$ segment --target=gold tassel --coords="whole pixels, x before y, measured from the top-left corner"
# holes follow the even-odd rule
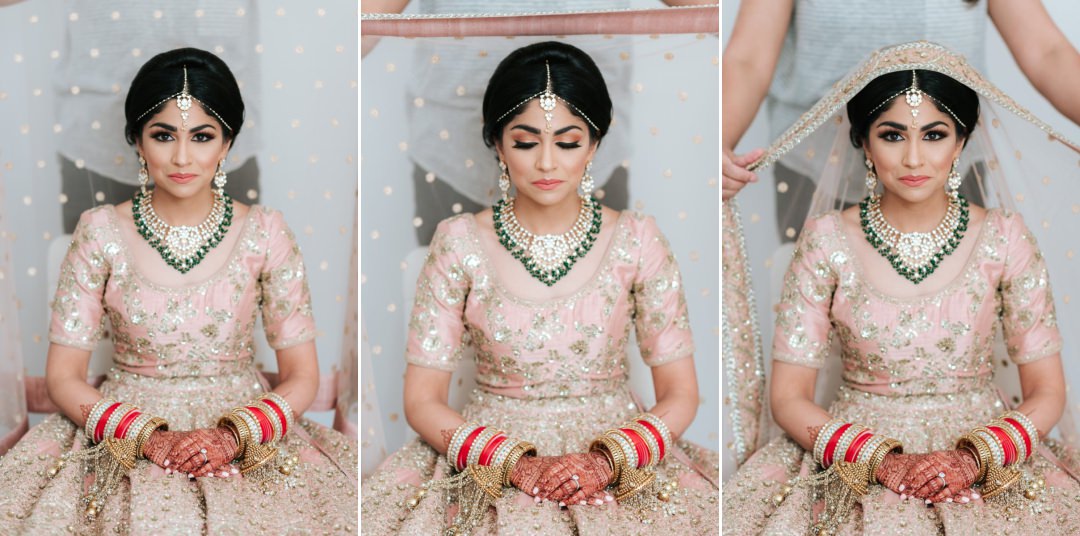
[[[422,490],[447,490],[451,495],[451,501],[459,505],[459,509],[451,526],[444,532],[444,536],[461,536],[467,534],[474,528],[479,525],[489,506],[502,495],[501,482],[496,478],[501,477],[501,468],[472,465],[465,470],[451,477],[430,481],[423,485]],[[418,494],[414,499],[419,500],[424,494]]]
[[[817,522],[810,526],[810,535],[823,536],[836,533],[837,528],[846,521],[857,499],[868,491],[868,486],[870,469],[868,464],[838,461],[824,471],[808,478],[804,481],[814,487],[815,499],[824,498],[825,508]]]
[[[94,447],[72,452],[65,453],[55,465],[49,469],[48,475],[53,478],[66,463],[81,461],[88,463],[88,474],[94,474],[93,483],[88,492],[81,497],[79,501],[84,510],[84,520],[92,524],[97,518],[109,496],[113,493],[121,481],[134,466],[137,456],[137,442],[133,439],[125,439],[109,438]]]

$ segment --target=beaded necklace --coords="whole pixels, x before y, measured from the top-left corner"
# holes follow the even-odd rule
[[[967,228],[969,218],[968,201],[961,195],[949,196],[949,203],[945,216],[935,228],[928,232],[903,233],[887,222],[881,210],[880,197],[872,195],[860,202],[860,223],[866,237],[870,244],[883,256],[887,259],[898,273],[916,285],[934,272],[944,257],[952,253],[959,245]]]
[[[214,200],[209,214],[205,220],[196,226],[172,226],[163,221],[155,212],[152,205],[152,191],[136,194],[133,200],[132,211],[136,228],[141,236],[160,254],[167,264],[182,273],[186,273],[199,264],[210,250],[219,244],[227,233],[232,220],[233,211],[231,197],[222,191],[213,191]]]
[[[585,256],[595,243],[601,227],[601,210],[599,202],[593,196],[583,197],[581,199],[581,207],[574,225],[566,233],[537,235],[524,228],[518,221],[514,212],[514,198],[499,201],[493,208],[493,219],[495,231],[501,245],[509,251],[513,257],[521,262],[532,276],[548,286],[552,286],[568,273],[570,269],[577,261]]]

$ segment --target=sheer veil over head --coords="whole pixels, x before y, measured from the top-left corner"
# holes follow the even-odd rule
[[[1019,212],[1033,234],[1048,265],[1060,331],[1065,338],[1062,354],[1067,385],[1080,385],[1080,356],[1072,336],[1080,331],[1080,304],[1073,303],[1073,297],[1080,297],[1080,280],[1070,277],[1080,248],[1080,189],[1080,146],[1065,138],[989,82],[966,62],[965,58],[937,44],[920,41],[880,49],[853,70],[769,147],[766,152],[750,169],[762,170],[780,159],[816,182],[808,217],[812,218],[852,205],[866,196],[864,153],[852,144],[846,105],[876,77],[899,71],[924,70],[944,74],[977,92],[979,100],[979,117],[960,156],[960,170],[965,184],[962,190],[973,204]],[[747,259],[736,202],[724,203],[723,258],[723,353],[736,463],[740,464],[777,432],[765,403],[765,355],[772,341],[762,341],[759,326],[773,324],[772,316],[758,318],[750,280],[750,267],[761,264]],[[995,358],[995,381],[1004,393],[1004,404],[1016,406],[1021,395],[1016,367],[1010,363],[999,335]],[[1071,395],[1065,413],[1053,435],[1070,444],[1077,445],[1074,417],[1075,399]],[[829,359],[834,369],[824,368],[823,375],[839,376],[839,359]]]

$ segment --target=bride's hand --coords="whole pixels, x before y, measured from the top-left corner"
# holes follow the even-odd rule
[[[209,428],[193,430],[187,434],[173,445],[168,455],[173,471],[191,475],[195,477],[214,476],[228,476],[235,473],[232,467],[227,465],[239,455],[239,446],[231,431],[225,428]]]
[[[931,452],[910,466],[902,482],[909,495],[921,499],[937,502],[947,501],[955,495],[968,496],[960,493],[966,491],[974,484],[978,474],[978,467],[974,455],[966,449]]]
[[[171,462],[167,464],[168,455],[173,446],[186,432],[173,432],[161,430],[157,430],[152,433],[143,446],[142,454],[146,459],[168,471],[171,472],[170,466]]]
[[[534,496],[539,496],[539,491],[537,484],[543,473],[555,458],[551,457],[524,456],[520,458],[511,470],[510,480],[512,485],[529,495]]]
[[[558,457],[547,467],[538,484],[540,497],[548,500],[559,501],[560,505],[573,504],[587,504],[587,500],[596,500],[598,494],[611,483],[613,476],[612,468],[603,454],[595,452],[568,454]]]
[[[924,454],[910,454],[888,453],[884,458],[877,470],[874,476],[876,480],[884,486],[905,498],[911,492],[906,487],[902,487],[903,480],[907,473],[909,468],[917,461],[926,455]]]

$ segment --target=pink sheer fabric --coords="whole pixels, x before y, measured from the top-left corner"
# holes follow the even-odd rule
[[[10,449],[26,431],[27,421],[23,382],[23,367],[19,334],[16,297],[14,291],[14,275],[12,268],[7,227],[9,222],[0,210],[0,456]],[[0,206],[3,206],[4,198],[3,180],[0,178]]]
[[[719,8],[714,6],[589,13],[537,14],[518,16],[481,15],[458,18],[416,18],[393,15],[362,21],[361,30],[365,36],[427,37],[480,36],[520,36],[543,35],[712,33],[719,32]]]
[[[340,363],[342,368],[338,373],[335,406],[334,428],[355,441],[358,437],[358,419],[359,415],[358,396],[359,383],[358,348],[360,320],[358,310],[358,257],[359,245],[358,218],[354,218],[354,222],[348,298],[345,319],[345,335]]]

